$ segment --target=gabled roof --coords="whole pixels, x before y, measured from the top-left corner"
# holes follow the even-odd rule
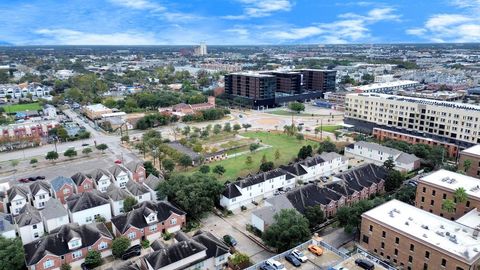
[[[90,177],[93,179],[97,182],[104,176],[107,176],[111,181],[111,173],[106,170],[99,168],[91,172],[86,175]]]
[[[15,230],[14,219],[12,215],[0,212],[0,233],[6,232],[10,231]]]
[[[128,169],[121,165],[117,164],[114,165],[107,170],[116,178],[120,173],[126,173],[128,176]]]
[[[143,183],[144,184],[153,190],[156,190],[159,184],[164,180],[163,176],[160,178],[152,174],[150,174]]]
[[[222,194],[224,196],[229,199],[235,198],[240,196],[242,195],[239,190],[235,183],[228,183],[225,187],[225,189]]]
[[[164,201],[155,202],[147,201],[134,206],[134,209],[127,213],[113,217],[111,221],[120,232],[123,233],[127,231],[131,226],[141,229],[151,225],[146,222],[146,217],[152,213],[156,213],[157,218],[158,222],[163,222],[174,213],[178,215],[185,215],[186,213],[179,209],[173,206],[169,203]]]
[[[104,194],[96,190],[93,190],[79,194],[74,194],[67,198],[67,202],[68,208],[71,212],[77,212],[92,208],[103,205],[109,204],[108,197]]]
[[[131,193],[135,196],[142,195],[148,193],[150,193],[149,192],[148,188],[143,185],[132,180],[130,180],[126,183],[126,187],[130,193]]]
[[[125,261],[127,262],[122,262],[116,265],[112,265],[112,267],[105,269],[108,270],[141,270],[141,269],[136,262],[130,261]]]
[[[295,175],[296,176],[300,176],[304,175],[308,173],[303,167],[298,165],[298,163],[293,163],[295,164],[285,165],[281,165],[280,168],[286,171],[291,174]]]
[[[82,184],[85,179],[90,178],[87,175],[82,172],[77,172],[77,173],[71,176],[71,178],[75,183],[78,186]]]
[[[309,184],[290,192],[286,193],[286,196],[290,202],[295,208],[295,209],[301,213],[304,213],[307,207],[312,207],[318,205],[322,205],[326,206],[334,199],[330,197],[333,194],[328,193],[325,188],[322,188],[314,184]]]
[[[340,182],[336,182],[325,185],[325,187],[338,193],[344,196],[349,196],[353,195],[356,191],[355,190],[351,188],[343,182],[339,181]]]
[[[166,266],[180,261],[201,252],[206,251],[207,247],[196,241],[192,239],[189,240],[178,242],[170,245],[167,247],[158,250],[148,254],[144,256],[144,260],[145,260],[155,269],[159,269]],[[182,265],[181,267],[176,269],[183,269],[187,267],[187,265]],[[206,257],[200,259],[197,261],[202,261],[206,259]]]
[[[37,224],[43,221],[42,220],[39,210],[29,204],[26,204],[21,210],[19,215],[15,217],[16,224],[20,227],[36,224]]]
[[[25,198],[26,199],[28,199],[30,193],[28,188],[26,186],[18,185],[14,185],[14,186],[10,188],[7,192],[8,197],[9,201],[11,201],[18,195]]]
[[[379,183],[387,178],[388,172],[383,166],[380,166],[370,163],[349,170],[345,172],[336,175],[334,176],[338,178],[343,179],[348,186],[353,189],[359,191],[363,190],[363,188],[367,188],[371,187],[375,183]]]
[[[131,194],[127,191],[118,187],[114,184],[112,182],[107,189],[106,193],[110,199],[111,199],[114,201],[120,201],[126,199],[126,198],[131,196]]]
[[[77,248],[78,249],[87,247],[92,245],[102,237],[113,239],[113,237],[103,223],[98,223],[88,224],[80,226],[75,223],[64,225],[52,231],[49,235],[45,236],[40,239],[25,245],[24,244],[25,258],[27,266],[33,265],[37,263],[45,256],[49,254],[57,256],[61,256],[71,252],[68,247],[68,243],[73,237],[77,237],[81,239],[81,247]]]
[[[45,204],[45,208],[41,211],[41,215],[46,219],[51,219],[66,216],[68,215],[67,211],[60,201],[54,198],[50,198]]]
[[[297,163],[303,165],[307,167],[311,167],[316,165],[321,164],[325,162],[326,161],[319,156],[321,155],[316,155],[312,157],[307,157],[307,158]]]
[[[48,182],[44,181],[37,181],[33,183],[29,186],[32,195],[34,196],[41,190],[45,191],[48,193],[50,193],[51,186]]]
[[[144,167],[142,162],[136,161],[132,161],[128,163],[125,166],[126,168],[132,172],[136,172],[139,168],[143,168]]]
[[[68,185],[75,186],[75,184],[71,178],[62,176],[59,176],[50,181],[52,187],[55,192],[60,191],[64,185]]]
[[[208,232],[200,230],[193,235],[192,239],[200,243],[207,248],[206,252],[207,254],[207,258],[215,258],[229,253],[229,247],[222,241],[209,232]]]

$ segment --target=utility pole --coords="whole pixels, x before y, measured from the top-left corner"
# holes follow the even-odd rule
[[[321,119],[320,122],[320,135],[321,133],[320,139],[323,140],[323,119]]]

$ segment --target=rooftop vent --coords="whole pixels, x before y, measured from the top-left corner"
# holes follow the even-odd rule
[[[436,234],[440,236],[444,237],[444,232],[438,231],[436,231]]]
[[[423,234],[424,239],[425,238],[428,238],[427,234]]]
[[[408,220],[407,222],[406,220],[405,225],[407,225],[408,227],[409,223]]]
[[[408,220],[413,221],[413,218],[411,217],[409,217]]]
[[[424,229],[429,230],[429,227],[427,225],[423,225],[422,223],[421,227]]]

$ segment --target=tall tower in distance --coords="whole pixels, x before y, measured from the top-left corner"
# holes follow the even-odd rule
[[[199,47],[195,48],[195,55],[200,56],[208,55],[207,54],[207,46],[205,42],[201,42]]]

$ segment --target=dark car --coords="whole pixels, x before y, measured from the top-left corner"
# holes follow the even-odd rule
[[[125,251],[125,253],[121,256],[122,260],[126,260],[131,258],[137,256],[141,255],[141,246],[139,245],[134,245]]]
[[[81,269],[84,270],[90,270],[90,268],[85,264],[87,263],[82,263],[81,265]]]
[[[365,259],[356,259],[355,262],[356,265],[366,270],[373,270],[374,268],[374,264],[371,262]]]
[[[35,177],[29,177],[28,180],[31,181],[35,181],[38,179]]]
[[[233,246],[232,247],[237,245],[237,242],[232,236],[228,235],[224,235],[223,238],[224,242],[228,244],[229,246]]]
[[[264,263],[260,266],[260,270],[276,270],[273,266],[266,264],[268,263]]]
[[[17,180],[20,182],[25,183],[26,183],[30,182],[28,178],[22,178]]]
[[[90,144],[86,143],[84,143],[80,146],[88,146]]]
[[[43,180],[47,178],[44,176],[38,176],[37,175],[36,180]]]
[[[289,254],[285,256],[285,260],[287,261],[296,267],[300,267],[301,266],[301,262],[294,256],[291,254]]]

